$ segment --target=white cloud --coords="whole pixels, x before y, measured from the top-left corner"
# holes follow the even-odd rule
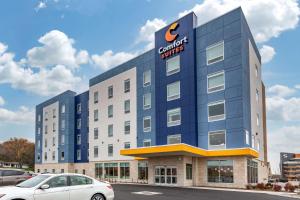
[[[261,49],[259,50],[261,55],[263,65],[264,64],[270,62],[272,60],[276,53],[274,48],[270,46],[266,45],[263,45]]]
[[[283,126],[283,127],[273,131],[269,131],[268,141],[269,145],[269,160],[271,164],[272,169],[278,173],[279,167],[280,156],[280,152],[290,152],[295,153],[300,152],[300,148],[299,144],[300,138],[300,126]]]
[[[257,42],[265,42],[274,37],[278,37],[282,32],[290,29],[294,29],[297,25],[299,20],[300,10],[297,0],[268,0],[260,1],[238,0],[204,0],[202,4],[197,4],[191,9],[183,12],[178,15],[181,17],[192,11],[193,11],[199,16],[198,21],[200,25],[208,21],[237,7],[241,6],[245,14],[250,27],[255,38]]]
[[[72,38],[70,38],[64,33],[58,30],[52,30],[44,35],[38,40],[43,46],[38,47],[34,47],[27,52],[28,62],[32,67],[46,67],[56,65],[64,65],[71,69],[78,68],[80,64],[86,64],[88,61],[88,55],[87,51],[83,50],[78,53],[76,49],[73,47],[74,41]]]
[[[47,7],[46,2],[41,1],[39,2],[38,3],[36,7],[35,8],[36,13],[37,12],[41,9],[43,9]]]
[[[299,85],[295,85],[296,90],[297,89],[300,89],[300,83]]]
[[[63,65],[56,65],[51,68],[42,68],[37,70],[33,70],[29,67],[22,67],[22,65],[14,60],[14,54],[12,53],[6,52],[0,56],[0,84],[10,84],[12,88],[20,89],[39,95],[45,95],[43,96],[51,95],[55,95],[66,90],[70,89],[74,89],[80,82],[81,78],[74,75],[72,71]]]
[[[3,106],[5,103],[5,101],[3,97],[1,95],[0,98],[0,106]]]
[[[277,84],[278,85],[274,85],[267,89],[267,90],[271,95],[281,97],[287,97],[292,95],[297,91],[294,89],[290,88],[286,86]]]
[[[7,46],[4,44],[0,42],[0,56],[7,50]]]
[[[145,49],[145,50],[149,50],[153,48],[154,48],[154,41],[155,37],[154,36],[155,32],[167,25],[167,22],[161,19],[156,18],[152,20],[147,20],[146,24],[141,27],[139,31],[139,34],[136,40],[136,43],[147,43]]]
[[[24,106],[22,106],[16,111],[12,111],[7,109],[1,108],[0,109],[0,125],[5,123],[18,124],[33,123],[35,114],[34,115],[34,110],[30,110],[30,109]]]
[[[108,50],[103,53],[104,54],[99,55],[95,54],[91,56],[92,60],[96,66],[97,66],[104,70],[108,70],[109,69],[125,62],[131,59],[137,55],[136,53],[120,52],[114,53],[113,51],[109,50]]]

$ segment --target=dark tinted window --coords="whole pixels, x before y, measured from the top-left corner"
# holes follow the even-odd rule
[[[20,171],[8,170],[4,170],[3,172],[3,176],[19,176],[24,174],[25,172]]]
[[[65,176],[57,176],[59,177],[55,177],[49,180],[47,183],[50,187],[51,188],[62,187],[66,187],[67,185],[67,177]]]
[[[85,185],[92,184],[92,180],[86,177],[82,176],[70,176],[70,184],[71,186],[80,185]]]

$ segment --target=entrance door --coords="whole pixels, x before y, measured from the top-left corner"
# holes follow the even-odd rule
[[[177,183],[177,169],[176,167],[166,166],[156,166],[155,169],[155,184],[162,185],[176,185]]]

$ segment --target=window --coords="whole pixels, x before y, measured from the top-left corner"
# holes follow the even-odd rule
[[[258,67],[255,63],[255,74],[257,78],[258,76]]]
[[[258,181],[258,163],[254,161],[251,159],[247,159],[247,175],[248,183],[257,183]]]
[[[81,135],[77,135],[77,145],[80,145],[81,143]]]
[[[180,97],[180,81],[178,81],[167,85],[167,101],[176,100],[174,99],[179,99]]]
[[[251,146],[254,150],[255,146],[255,136],[253,134],[251,137]]]
[[[108,89],[108,98],[113,98],[113,86],[109,86]]]
[[[40,149],[41,145],[41,141],[39,139],[38,141],[38,149]]]
[[[124,93],[126,93],[130,92],[130,79],[128,79],[124,81]]]
[[[224,42],[222,42],[224,41],[220,42],[216,44],[212,45],[208,47],[207,48],[206,50],[207,64],[208,65],[224,60]]]
[[[151,93],[146,93],[148,94],[144,94],[143,99],[143,106],[144,110],[152,108],[151,107]]]
[[[94,121],[98,121],[98,109],[96,110],[94,110]]]
[[[108,118],[112,118],[113,116],[113,105],[109,105],[108,108]]]
[[[138,165],[138,179],[141,180],[148,180],[148,166],[147,162],[139,162]]]
[[[54,109],[52,110],[53,114],[53,118],[56,118],[56,109]]]
[[[81,103],[77,104],[77,114],[80,114],[81,112]]]
[[[61,109],[61,113],[65,113],[65,105],[62,105]]]
[[[39,126],[37,133],[39,136],[41,132],[41,128]]]
[[[233,175],[233,160],[210,160],[212,161],[207,161],[207,166],[208,182],[219,183],[232,183],[234,182]]]
[[[63,120],[65,119],[61,120],[61,130],[65,130],[65,120]]]
[[[245,142],[248,146],[250,144],[249,137],[250,137],[249,132],[248,130],[245,130]]]
[[[146,147],[150,147],[151,145],[151,140],[149,139],[145,139],[143,142],[143,146]]]
[[[225,149],[226,147],[226,136],[225,131],[215,131],[213,132],[209,132],[209,149]]]
[[[62,151],[61,154],[61,160],[64,160],[64,151]]]
[[[81,129],[81,119],[77,119],[77,129]]]
[[[52,173],[54,174],[55,173],[55,169],[52,169]]]
[[[207,82],[208,82],[207,86],[208,84],[207,92],[209,93],[216,92],[222,90],[224,90],[225,86],[225,79],[224,72],[219,72],[217,73],[216,73],[208,75]]]
[[[64,145],[65,141],[65,136],[63,135],[61,135],[61,144]]]
[[[77,150],[77,160],[81,160],[81,150]]]
[[[126,100],[124,103],[124,112],[126,113],[130,113],[130,100]]]
[[[61,169],[61,173],[64,173],[65,170],[63,169]]]
[[[47,152],[45,152],[44,155],[44,160],[47,161]]]
[[[47,146],[47,138],[46,140],[45,138],[44,143],[45,148],[47,148],[48,144]]]
[[[260,149],[260,141],[261,140],[257,139],[257,150],[259,153]]]
[[[125,142],[124,145],[124,149],[130,149],[130,145],[131,147],[130,142]]]
[[[82,176],[70,176],[70,186],[85,185],[89,185],[93,183],[92,179]]]
[[[108,137],[113,137],[113,124],[109,124],[111,125],[108,125]]]
[[[150,132],[151,130],[151,118],[149,115],[148,117],[144,117],[143,120],[143,128],[144,132]]]
[[[52,146],[56,146],[55,145],[56,138],[54,136],[52,139]]]
[[[259,92],[257,88],[256,90],[256,101],[258,105],[259,103]]]
[[[98,158],[98,146],[94,146],[94,158]]]
[[[124,124],[124,133],[126,134],[130,134],[130,121],[125,121]]]
[[[108,156],[111,156],[109,157],[113,156],[113,146],[114,145],[110,144],[108,146]]]
[[[38,115],[38,122],[42,121],[41,120],[41,115]]]
[[[94,104],[98,103],[99,99],[99,94],[97,90],[95,93],[94,91]]]
[[[258,113],[257,116],[257,126],[260,126],[260,117]]]
[[[104,178],[117,178],[118,176],[118,163],[104,163],[104,169],[105,174]]]
[[[145,87],[151,85],[151,70],[147,70],[149,71],[145,71],[143,74],[143,86]]]
[[[54,155],[56,154],[54,150],[52,153],[52,160],[54,161],[56,156]]]
[[[168,110],[167,113],[167,125],[168,127],[180,125],[181,123],[181,108],[175,108],[177,109]]]
[[[181,143],[181,134],[177,134],[175,135],[169,135],[167,138],[168,144],[177,144]]]
[[[171,58],[166,61],[166,75],[168,76],[179,72],[180,70],[180,57],[178,54],[178,56]]]
[[[66,187],[68,186],[68,181],[66,180],[68,180],[67,176],[57,176],[59,177],[55,177],[49,180],[47,183],[50,187],[51,188]]]
[[[98,128],[94,128],[94,137],[95,141],[97,138],[98,140],[99,134]]]
[[[101,163],[96,163],[95,166],[95,174],[96,178],[103,178],[103,164]]]
[[[211,122],[211,121],[224,120],[225,118],[225,101],[219,101],[221,102],[216,102],[208,104],[208,121]]]
[[[192,169],[192,164],[186,164],[186,179],[188,180],[192,180],[193,179],[192,176],[193,178]]]
[[[129,179],[130,177],[130,165],[127,161],[126,163],[120,163],[120,178],[123,179]]]
[[[56,123],[54,121],[53,126],[53,132],[57,131],[56,130]]]

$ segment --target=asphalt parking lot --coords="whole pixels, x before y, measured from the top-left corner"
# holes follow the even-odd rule
[[[219,191],[200,189],[194,189],[171,187],[163,187],[139,185],[129,185],[115,184],[113,186],[115,193],[115,200],[184,200],[244,200],[290,200],[294,198],[289,198],[276,196],[265,194],[260,194],[240,192],[223,191]]]

